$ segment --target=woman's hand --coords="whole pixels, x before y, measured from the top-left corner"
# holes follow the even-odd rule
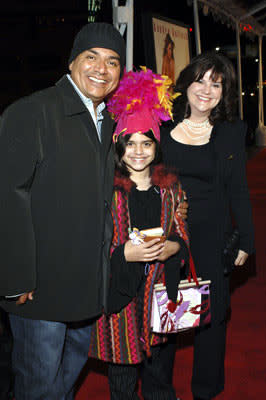
[[[181,203],[180,203],[177,209],[177,212],[180,217],[184,220],[187,219],[188,204],[186,200],[185,200]]]
[[[187,199],[186,193],[187,192],[183,191],[183,201],[181,202],[180,203],[177,209],[177,212],[180,217],[184,220],[187,219],[188,204]]]
[[[164,243],[160,242],[160,238],[156,238],[147,242],[144,242],[138,245],[132,244],[132,240],[128,240],[125,244],[124,248],[124,252],[125,258],[127,262],[150,262],[155,260],[159,257],[162,252],[165,245]]]
[[[177,242],[167,240],[164,242],[164,246],[162,251],[158,258],[158,260],[162,262],[166,260],[173,255],[177,253],[180,249],[181,245]]]
[[[237,266],[242,266],[246,261],[248,257],[248,255],[245,251],[241,250],[239,250],[238,253],[237,257],[234,263],[236,267]]]

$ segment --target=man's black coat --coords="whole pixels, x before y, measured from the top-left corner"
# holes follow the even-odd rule
[[[100,143],[94,123],[87,109],[65,75],[55,86],[22,99],[10,106],[2,116],[0,136],[0,296],[13,295],[34,290],[34,300],[17,307],[14,300],[3,301],[2,306],[9,311],[25,317],[58,321],[77,321],[100,315],[104,307],[109,276],[109,246],[112,234],[112,224],[110,212],[110,205],[112,194],[114,162],[111,141],[113,123],[105,109],[102,127],[102,143]]]

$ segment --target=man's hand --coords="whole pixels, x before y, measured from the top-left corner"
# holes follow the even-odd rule
[[[164,243],[164,247],[162,252],[161,253],[158,258],[159,261],[163,262],[173,255],[177,253],[180,249],[180,244],[177,242],[166,240]]]
[[[187,215],[188,205],[186,193],[183,190],[183,195],[184,199],[179,205],[177,209],[177,212],[180,217],[185,220],[186,218],[187,220]]]
[[[25,293],[19,297],[19,298],[16,302],[17,305],[25,304],[27,300],[31,300],[32,302],[33,298],[33,293],[35,292],[31,291],[33,292]]]
[[[241,250],[239,250],[238,253],[237,257],[234,264],[236,265],[234,266],[242,266],[246,261],[248,257],[248,255],[245,251]]]
[[[132,244],[132,241],[130,240],[125,243],[124,252],[125,258],[127,262],[150,262],[158,258],[162,252],[165,244],[161,242],[159,238],[154,239],[147,242],[144,242],[138,245]]]

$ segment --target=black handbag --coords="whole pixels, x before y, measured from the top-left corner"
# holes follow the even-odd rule
[[[239,249],[239,241],[240,235],[238,229],[234,229],[233,231],[226,241],[225,247],[224,247],[223,251],[223,255],[224,275],[226,276],[230,275],[233,270],[234,270],[235,266],[234,262],[237,257]]]

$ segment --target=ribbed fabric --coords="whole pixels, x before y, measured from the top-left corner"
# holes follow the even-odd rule
[[[171,383],[171,374],[168,369],[166,364],[161,360],[166,360],[163,353],[168,350],[163,346],[157,346],[152,348],[151,349],[151,358],[145,357],[143,362],[140,366],[138,374],[138,366],[134,365],[124,365],[110,364],[108,370],[108,377],[110,389],[110,400],[137,400],[139,397],[136,392],[136,386],[139,375],[141,379],[141,390],[144,400],[176,400],[175,392]]]

